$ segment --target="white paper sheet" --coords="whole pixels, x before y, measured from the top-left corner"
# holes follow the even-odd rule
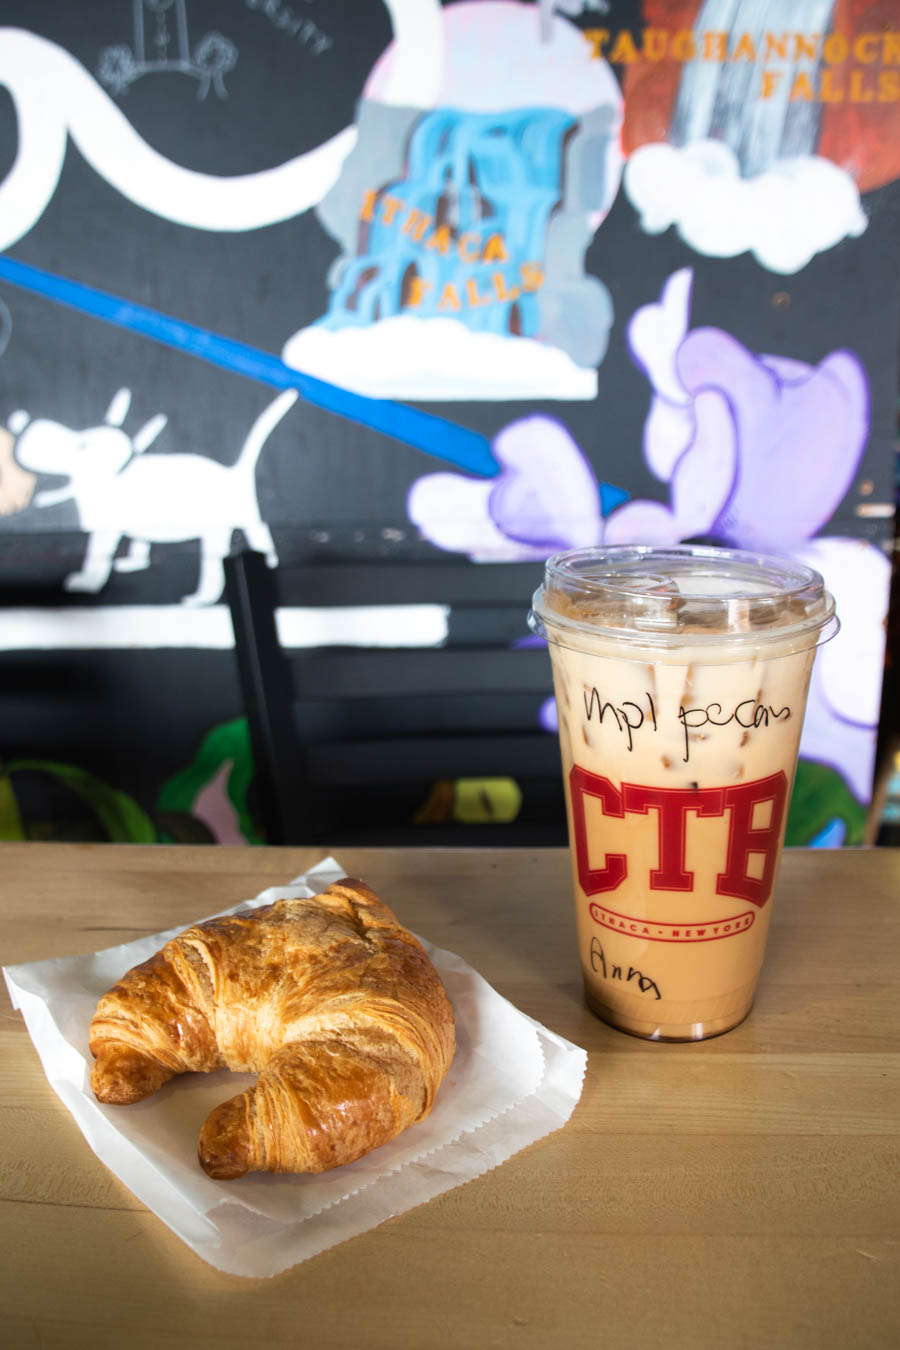
[[[199,1168],[196,1153],[199,1130],[211,1109],[253,1079],[222,1071],[173,1079],[150,1099],[127,1108],[101,1105],[91,1092],[88,1030],[99,997],[129,969],[154,953],[187,925],[92,954],[3,968],[13,1005],[21,1011],[48,1078],[97,1155],[144,1204],[209,1264],[229,1273],[253,1277],[270,1276],[487,1171],[568,1121],[581,1092],[587,1054],[515,1009],[459,957],[423,942],[454,1004],[458,1050],[431,1114],[387,1145],[346,1166],[315,1176],[253,1174],[234,1182],[214,1182]],[[242,911],[283,898],[315,895],[346,874],[331,857],[285,887],[272,888],[224,913]]]

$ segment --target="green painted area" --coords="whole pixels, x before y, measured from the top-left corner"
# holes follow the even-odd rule
[[[857,845],[862,842],[866,819],[866,809],[851,792],[845,781],[834,769],[819,763],[800,759],[798,766],[790,807],[785,842],[787,846],[807,846],[831,822],[837,819],[846,825],[845,845]]]
[[[245,840],[251,844],[264,842],[254,823],[248,804],[248,795],[254,772],[247,719],[242,717],[214,727],[205,735],[196,754],[187,766],[169,778],[160,791],[157,801],[157,811],[164,822],[162,836],[165,842],[186,842],[185,829],[197,796],[226,764],[230,764],[227,780],[226,794],[236,813],[239,829]]]
[[[37,832],[31,824],[22,822],[14,789],[14,776],[20,772],[34,772],[43,773],[63,784],[88,806],[109,841],[117,843],[158,843],[158,834],[154,822],[132,797],[79,767],[48,760],[20,758],[7,761],[4,776],[0,781],[0,837],[21,839],[34,837]]]

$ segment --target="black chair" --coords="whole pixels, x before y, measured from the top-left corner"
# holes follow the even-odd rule
[[[226,593],[234,628],[236,653],[255,762],[255,793],[268,843],[508,845],[564,845],[567,838],[558,738],[540,726],[539,710],[552,691],[549,656],[544,648],[515,645],[526,634],[525,615],[542,568],[528,564],[475,565],[461,562],[341,563],[268,568],[262,555],[246,551],[226,559]],[[313,646],[286,650],[279,640],[276,613],[281,608],[418,604],[449,605],[448,633],[439,647]],[[490,779],[513,779],[522,797],[519,812],[509,823],[490,822]],[[484,800],[486,822],[459,821],[450,807],[462,779]]]

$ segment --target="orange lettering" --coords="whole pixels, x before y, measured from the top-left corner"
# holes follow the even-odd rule
[[[409,287],[406,305],[409,307],[416,307],[421,304],[428,291],[432,289],[432,283],[417,275],[411,278],[409,282]]]
[[[444,224],[437,228],[429,237],[425,243],[425,249],[435,249],[445,255],[449,252],[451,241],[450,225]]]
[[[883,47],[882,60],[884,65],[900,65],[900,34],[896,33],[885,33],[883,36]]]
[[[693,33],[688,29],[679,30],[674,36],[671,44],[670,55],[672,59],[684,62],[693,61],[697,56],[697,48]]]
[[[878,101],[883,103],[897,101],[900,97],[900,75],[897,71],[880,72],[878,82]]]
[[[815,97],[813,87],[809,78],[806,74],[802,73],[797,75],[792,85],[789,97],[789,101],[813,101]]]
[[[668,42],[668,31],[664,29],[655,29],[649,28],[644,30],[641,54],[643,59],[652,62],[657,62],[665,59]]]
[[[722,62],[726,61],[728,35],[725,31],[704,31],[703,38],[702,56],[704,60]]]
[[[476,279],[469,279],[466,283],[466,294],[469,305],[473,308],[481,307],[491,302],[492,297],[489,295],[481,295],[478,291]]]
[[[438,304],[438,309],[449,308],[458,311],[461,307],[461,303],[456,289],[452,283],[447,283],[443,288]]]
[[[798,61],[804,58],[811,60],[815,60],[817,56],[819,40],[821,35],[817,33],[806,35],[794,33],[794,59]]]
[[[491,274],[491,280],[498,300],[503,301],[513,300],[519,296],[519,287],[515,286],[507,290],[504,275],[500,272],[495,272]]]
[[[638,59],[638,53],[632,37],[628,30],[621,30],[618,35],[608,57],[611,64],[630,64]]]
[[[873,88],[863,86],[863,78],[864,72],[854,69],[851,73],[850,82],[849,101],[855,103],[868,103],[874,101],[875,94]]]
[[[787,44],[788,40],[788,35],[784,33],[777,37],[774,33],[767,32],[764,34],[765,46],[765,59],[768,60],[774,57],[781,60],[788,60]]]
[[[588,42],[591,48],[591,59],[599,59],[602,54],[604,46],[608,43],[610,36],[610,31],[606,29],[586,29],[582,31],[582,35]]]
[[[508,254],[505,247],[503,238],[501,234],[495,233],[488,238],[484,246],[483,259],[485,262],[496,261],[503,262],[508,261]]]
[[[404,233],[411,236],[415,242],[420,242],[424,234],[432,223],[432,217],[418,208],[412,208],[403,227]]]
[[[373,221],[373,209],[377,200],[378,195],[377,190],[371,189],[366,191],[360,213],[360,219],[364,221]]]
[[[863,33],[856,37],[853,44],[853,54],[856,61],[861,64],[870,64],[877,59],[877,48],[880,41],[880,35],[876,33]],[[875,50],[870,50],[870,45],[874,45]]]
[[[750,35],[744,32],[741,36],[731,55],[731,59],[734,63],[739,60],[744,60],[754,62],[757,56],[756,47]]]
[[[768,69],[763,71],[762,82],[760,97],[766,99],[772,97],[783,77],[783,72],[775,70]]]
[[[477,261],[480,255],[481,243],[481,236],[474,232],[466,232],[459,237],[457,244],[457,249],[460,257],[463,261],[472,262]]]
[[[383,223],[387,225],[391,224],[398,213],[405,209],[405,204],[401,199],[390,196],[386,196],[382,199],[383,215]]]
[[[828,65],[834,65],[839,64],[846,60],[849,53],[849,45],[846,37],[841,33],[836,32],[828,35],[823,43],[823,58]]]
[[[823,103],[835,103],[842,102],[844,98],[844,91],[842,87],[833,85],[834,73],[830,70],[825,70],[822,74],[820,93],[820,98]]]
[[[544,277],[543,269],[540,264],[531,262],[523,263],[520,269],[520,276],[523,290],[527,292],[534,291],[540,288],[543,283]]]

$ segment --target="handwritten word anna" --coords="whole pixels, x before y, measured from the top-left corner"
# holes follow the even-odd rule
[[[602,945],[597,938],[593,936],[590,953],[591,967],[595,974],[600,974],[602,978],[622,981],[628,984],[635,980],[641,993],[653,992],[656,1000],[662,999],[658,984],[651,978],[632,966],[628,966],[627,976],[623,975],[623,966],[611,963],[608,967]]]

